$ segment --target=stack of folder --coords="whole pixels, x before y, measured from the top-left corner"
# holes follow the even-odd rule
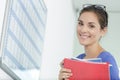
[[[67,58],[65,58],[64,61],[64,68],[71,69],[73,75],[68,79],[71,80],[110,80],[110,64],[109,63],[101,62],[101,60],[99,59],[93,59],[87,60],[81,59],[77,60],[79,59],[75,59],[71,58],[73,59]]]

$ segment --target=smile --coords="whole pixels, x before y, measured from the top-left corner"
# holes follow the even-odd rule
[[[90,36],[89,35],[81,34],[80,33],[80,38],[85,39],[90,38]]]

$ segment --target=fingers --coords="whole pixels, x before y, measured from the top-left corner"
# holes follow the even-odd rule
[[[61,67],[60,73],[65,73],[63,72],[67,73],[71,73],[71,70],[70,69],[62,68]]]
[[[69,80],[69,77],[72,76],[72,73],[70,69],[63,68],[64,62],[63,60],[60,64],[61,68],[59,74],[59,80]]]
[[[64,61],[60,62],[61,69],[63,67],[64,63]]]
[[[62,73],[62,78],[67,79],[71,76],[71,73],[64,73],[63,75]]]
[[[59,80],[68,80],[69,77],[72,76],[71,70],[70,69],[62,68],[61,69],[59,75]]]

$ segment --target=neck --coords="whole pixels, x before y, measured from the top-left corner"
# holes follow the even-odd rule
[[[101,44],[92,44],[94,45],[85,46],[85,51],[86,55],[85,58],[97,58],[100,53],[104,50],[100,45]]]

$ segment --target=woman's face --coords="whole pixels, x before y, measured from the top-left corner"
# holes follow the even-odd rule
[[[99,22],[98,23],[98,18],[96,14],[92,12],[83,12],[80,16],[78,20],[77,33],[78,38],[80,43],[81,44],[85,46],[91,45],[99,42],[99,41],[102,35],[103,36],[105,34],[106,30],[102,29],[101,28]]]

